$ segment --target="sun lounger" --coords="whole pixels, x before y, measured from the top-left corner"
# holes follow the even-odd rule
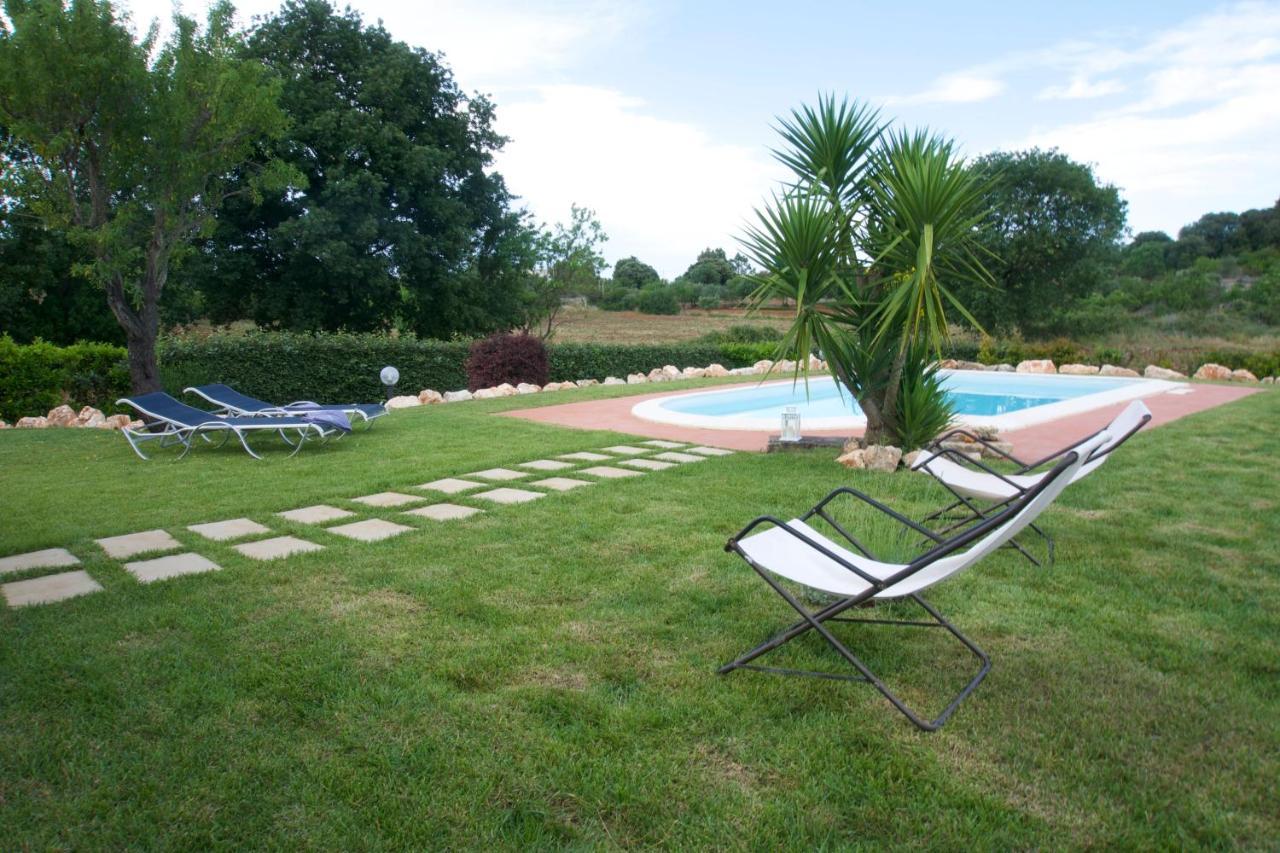
[[[318,404],[307,401],[298,401],[281,406],[277,406],[241,393],[225,384],[216,383],[185,388],[183,392],[197,395],[217,407],[216,412],[236,416],[275,416],[296,415],[319,411],[333,411],[342,413],[352,420],[357,420],[371,427],[373,420],[388,413],[382,404]]]
[[[259,433],[276,433],[294,449],[290,456],[295,455],[307,440],[324,439],[337,433],[336,429],[309,420],[301,416],[267,417],[223,417],[186,405],[163,391],[119,399],[116,403],[130,406],[142,415],[146,425],[142,428],[125,428],[122,432],[139,458],[148,459],[139,446],[150,441],[158,441],[161,448],[181,443],[184,448],[178,458],[184,457],[194,446],[197,438],[212,444],[219,437],[218,447],[234,435],[250,455],[258,459],[263,458],[249,446],[247,435]]]

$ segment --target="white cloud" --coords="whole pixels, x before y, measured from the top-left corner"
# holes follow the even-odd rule
[[[1002,93],[1005,89],[1004,82],[993,76],[974,72],[943,75],[928,89],[912,94],[886,97],[882,100],[886,105],[913,104],[961,103],[974,103],[988,100]]]
[[[1043,100],[1078,100],[1093,99],[1123,92],[1127,88],[1122,82],[1113,79],[1107,80],[1092,81],[1084,77],[1075,77],[1069,84],[1062,86],[1051,86],[1044,88],[1036,98]]]

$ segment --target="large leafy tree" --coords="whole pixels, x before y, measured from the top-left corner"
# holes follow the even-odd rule
[[[916,446],[933,437],[948,421],[951,413],[931,363],[948,334],[948,309],[970,318],[954,294],[957,287],[990,283],[976,239],[985,213],[986,174],[969,169],[948,140],[922,132],[889,131],[875,110],[824,96],[815,107],[805,106],[781,121],[779,131],[786,145],[774,153],[793,175],[773,204],[761,211],[742,239],[750,259],[760,270],[751,304],[758,306],[781,297],[795,304],[795,316],[778,350],[806,370],[810,354],[821,351],[839,383],[858,401],[867,419],[866,440]]]
[[[573,204],[569,223],[558,223],[551,229],[541,229],[533,239],[528,241],[533,270],[524,276],[521,291],[522,308],[519,326],[526,334],[535,334],[545,339],[552,335],[566,296],[592,294],[603,285],[602,273],[608,264],[599,249],[608,239],[593,209]]]
[[[198,284],[217,320],[248,316],[262,324],[299,329],[383,330],[398,325],[428,337],[483,332],[515,323],[522,269],[511,268],[528,260],[526,221],[509,209],[510,197],[500,176],[489,169],[504,140],[493,128],[494,108],[484,97],[465,97],[438,56],[394,40],[382,26],[367,24],[351,9],[339,13],[325,0],[291,0],[252,32],[247,54],[276,70],[284,80],[282,104],[293,122],[288,136],[262,156],[276,155],[306,176],[305,190],[275,195],[259,206],[230,203],[221,214],[218,231],[207,246]]]
[[[961,285],[958,293],[979,321],[990,331],[1019,329],[1031,336],[1058,331],[1055,325],[1063,310],[1076,300],[1097,291],[1106,280],[1115,261],[1125,225],[1126,205],[1115,187],[1098,181],[1090,166],[1075,162],[1056,150],[1033,150],[1018,152],[996,152],[980,158],[973,165],[978,172],[1000,178],[989,183],[985,199],[989,212],[983,224],[983,248],[1000,261],[990,266],[998,287]]]
[[[615,286],[633,289],[640,289],[646,285],[660,280],[660,276],[654,268],[632,256],[618,260],[614,266],[612,281]]]
[[[126,336],[132,387],[138,393],[160,388],[156,351],[161,297],[174,265],[228,194],[253,196],[262,185],[286,182],[287,173],[264,164],[245,181],[232,185],[226,177],[249,159],[256,143],[281,134],[286,121],[277,104],[279,82],[259,63],[242,58],[229,3],[215,3],[202,30],[192,19],[176,16],[173,37],[157,52],[155,31],[138,43],[108,0],[7,0],[3,6],[9,25],[0,25],[0,120],[14,141],[5,163],[3,192],[27,206],[45,225],[68,235],[85,257],[82,272],[105,290],[107,303]]]

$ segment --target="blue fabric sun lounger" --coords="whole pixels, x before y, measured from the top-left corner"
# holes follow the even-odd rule
[[[306,412],[328,411],[341,412],[353,421],[357,419],[370,426],[373,419],[386,414],[387,410],[381,404],[318,404],[300,401],[281,406],[277,406],[241,393],[225,384],[216,383],[185,388],[184,392],[194,394],[217,407],[216,413],[243,417],[296,415]]]
[[[295,455],[309,438],[324,440],[339,431],[301,416],[284,416],[224,417],[186,405],[163,391],[122,398],[116,403],[130,406],[142,415],[147,424],[142,428],[127,427],[122,431],[135,453],[144,460],[148,459],[139,446],[146,441],[159,440],[161,448],[179,443],[184,446],[180,459],[192,450],[198,437],[213,445],[215,436],[221,436],[220,447],[234,434],[249,455],[259,459],[263,458],[249,446],[247,439],[249,433],[275,432],[294,449],[290,456]]]

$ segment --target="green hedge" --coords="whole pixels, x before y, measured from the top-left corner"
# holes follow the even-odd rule
[[[10,421],[26,416],[43,415],[56,406],[66,403],[77,409],[88,404],[108,412],[115,411],[114,401],[128,392],[128,376],[123,348],[108,344],[82,343],[61,347],[38,340],[29,345],[18,345],[7,334],[0,337],[0,418]]]

